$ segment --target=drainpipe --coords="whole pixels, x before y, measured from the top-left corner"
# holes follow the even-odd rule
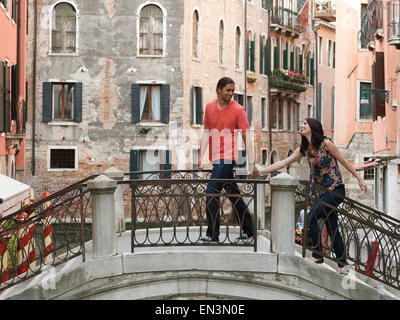
[[[315,27],[315,11],[314,13],[315,7],[315,0],[313,0],[312,3],[312,30],[314,31],[315,37],[315,55],[314,53],[315,59],[315,63],[314,92],[314,100],[315,98],[314,104],[316,107],[316,114],[315,118],[318,119],[319,117],[319,108],[318,103],[319,93],[318,72],[319,59],[318,54],[318,31]]]
[[[20,72],[21,68],[20,63],[21,59],[20,58],[20,42],[21,36],[20,38],[21,26],[21,17],[20,19],[21,13],[21,1],[23,0],[19,0],[17,4],[18,8],[17,17],[17,22],[16,20],[17,26],[17,59],[16,80],[16,96],[17,102],[16,100],[17,115],[20,115],[19,114],[18,110],[20,101]],[[18,122],[17,124],[17,129],[18,127]],[[18,116],[17,117],[18,120]]]
[[[34,28],[33,55],[33,77],[32,104],[32,135],[31,139],[32,147],[31,169],[31,173],[33,177],[35,174],[35,126],[36,104],[36,60],[37,38],[37,0],[35,0],[34,3]]]

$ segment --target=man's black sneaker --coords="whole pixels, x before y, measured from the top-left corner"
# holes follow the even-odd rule
[[[202,241],[206,243],[217,243],[219,242],[219,238],[218,236],[216,237],[204,236],[206,237],[201,238],[201,242]]]
[[[250,236],[244,233],[243,234],[235,239],[235,243],[239,243],[242,242],[246,244],[248,244],[252,242],[253,238],[253,237],[251,234]]]

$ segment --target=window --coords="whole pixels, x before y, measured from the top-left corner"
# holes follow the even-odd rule
[[[283,130],[284,128],[284,118],[283,101],[281,100],[279,100],[278,111],[278,128],[279,130]]]
[[[48,153],[48,170],[50,171],[71,170],[75,170],[78,168],[77,149],[76,147],[68,147],[70,148],[54,146],[49,146]]]
[[[296,108],[296,130],[299,131],[300,131],[301,112],[301,108],[299,103],[297,103],[295,104]]]
[[[10,97],[11,82],[10,77],[10,67],[7,62],[1,62],[0,65],[0,132],[8,132],[10,129],[10,102],[11,104]]]
[[[202,97],[202,88],[193,86],[191,90],[191,124],[197,124],[201,125],[203,122],[203,118]]]
[[[277,129],[277,123],[276,119],[277,113],[277,108],[278,100],[276,99],[272,101],[271,115],[271,128],[273,129]]]
[[[192,47],[193,54],[193,58],[199,58],[199,15],[197,10],[195,10],[193,14],[193,40],[192,38],[193,44],[193,49]]]
[[[368,44],[369,40],[369,36],[368,38],[370,25],[369,23],[364,26],[367,30],[362,30],[361,36],[360,39],[360,48],[363,49],[367,49]],[[368,14],[368,4],[366,3],[361,3],[360,14],[360,23],[362,20],[362,18]]]
[[[328,67],[332,67],[332,41],[330,40],[328,40]]]
[[[308,108],[307,117],[312,118],[313,116],[313,112],[312,105],[308,104]]]
[[[266,98],[261,98],[261,128],[266,128],[267,126],[267,117],[266,102]]]
[[[161,121],[160,115],[161,94],[161,87],[156,85],[142,85],[140,88],[140,121]]]
[[[267,149],[263,149],[262,152],[262,164],[264,165],[268,165],[268,151]]]
[[[73,120],[73,115],[74,93],[74,83],[63,83],[59,84],[57,83],[53,83],[53,120]]]
[[[336,42],[333,42],[333,53],[332,57],[333,59],[333,63],[332,61],[333,68],[335,68],[336,60],[336,56],[335,58],[336,54]]]
[[[244,96],[243,94],[239,94],[235,93],[234,96],[234,100],[238,102],[241,106],[244,106]]]
[[[254,36],[250,30],[248,33],[248,40],[247,47],[248,51],[247,56],[247,70],[254,72],[255,70],[255,33]]]
[[[164,52],[164,22],[163,13],[159,6],[153,5],[147,5],[140,11],[139,34],[139,55],[162,55]]]
[[[235,43],[235,67],[236,69],[240,69],[241,63],[240,64],[241,58],[241,54],[240,56],[241,48],[241,32],[239,27],[236,28]]]
[[[267,36],[264,36],[260,38],[260,73],[265,75],[269,75],[271,70],[271,52],[270,43],[266,37]]]
[[[193,170],[197,170],[198,169],[197,167],[199,159],[199,149],[193,149],[192,152],[192,168]]]
[[[371,83],[367,82],[360,82],[359,91],[359,119],[362,120],[372,120],[372,102],[371,87]]]
[[[54,7],[52,16],[51,27],[51,53],[62,54],[69,54],[77,52],[77,35],[76,31],[77,21],[77,17],[75,8],[71,4],[67,3],[61,2]]]
[[[368,169],[363,170],[364,172],[364,180],[374,180],[375,176],[375,169],[373,168]],[[370,158],[366,157],[364,157],[364,162],[366,162],[370,161]]]
[[[288,131],[292,131],[293,130],[292,117],[292,103],[293,102],[289,101],[287,103],[287,129]]]
[[[132,123],[146,122],[151,121],[159,121],[163,123],[169,123],[170,113],[170,84],[133,84],[131,88],[131,117]]]
[[[219,26],[219,64],[222,65],[224,64],[224,28],[224,24],[222,20],[221,19]]]
[[[252,98],[251,96],[247,96],[246,115],[247,114],[248,123],[251,128],[252,125]]]
[[[322,37],[319,37],[318,40],[318,61],[319,65],[322,65],[323,58],[322,56],[323,50],[322,52],[323,46],[323,41]]]
[[[150,171],[171,170],[171,152],[168,150],[146,149],[139,150],[130,150],[130,172],[146,171]],[[147,179],[151,178],[154,179],[158,179],[159,175],[152,174],[148,174],[141,177],[139,176],[140,179]],[[161,178],[169,178],[170,174],[166,173],[161,174]]]
[[[69,121],[82,122],[82,83],[74,83],[70,82],[64,83],[55,83],[45,82],[43,85],[43,122],[60,121]]]

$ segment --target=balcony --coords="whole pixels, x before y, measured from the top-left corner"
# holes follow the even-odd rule
[[[315,14],[315,18],[330,22],[335,22],[336,20],[336,5],[335,1],[327,0],[316,0],[314,10]]]
[[[270,79],[270,86],[278,91],[290,91],[291,93],[298,94],[307,90],[307,84],[310,79],[303,74],[297,73],[292,72],[294,71],[278,70],[274,70]]]
[[[284,32],[288,36],[294,37],[295,38],[299,38],[300,30],[298,17],[298,13],[286,8],[280,7],[274,7],[272,11],[271,20],[271,27],[274,31],[279,32]]]
[[[388,45],[393,45],[397,48],[395,49],[400,49],[400,0],[393,0],[388,2],[387,8],[388,20],[387,18],[388,24],[387,29],[388,41]]]

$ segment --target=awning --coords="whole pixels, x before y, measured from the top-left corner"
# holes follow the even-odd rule
[[[367,169],[371,169],[383,164],[379,161],[367,161],[362,163],[356,164],[354,164],[355,169],[358,171],[364,170]]]
[[[2,203],[0,205],[0,217],[4,217],[9,215],[17,211],[21,208],[21,201],[24,200],[25,204],[30,197],[30,186],[29,186],[7,176],[0,174],[0,203],[2,199]]]

